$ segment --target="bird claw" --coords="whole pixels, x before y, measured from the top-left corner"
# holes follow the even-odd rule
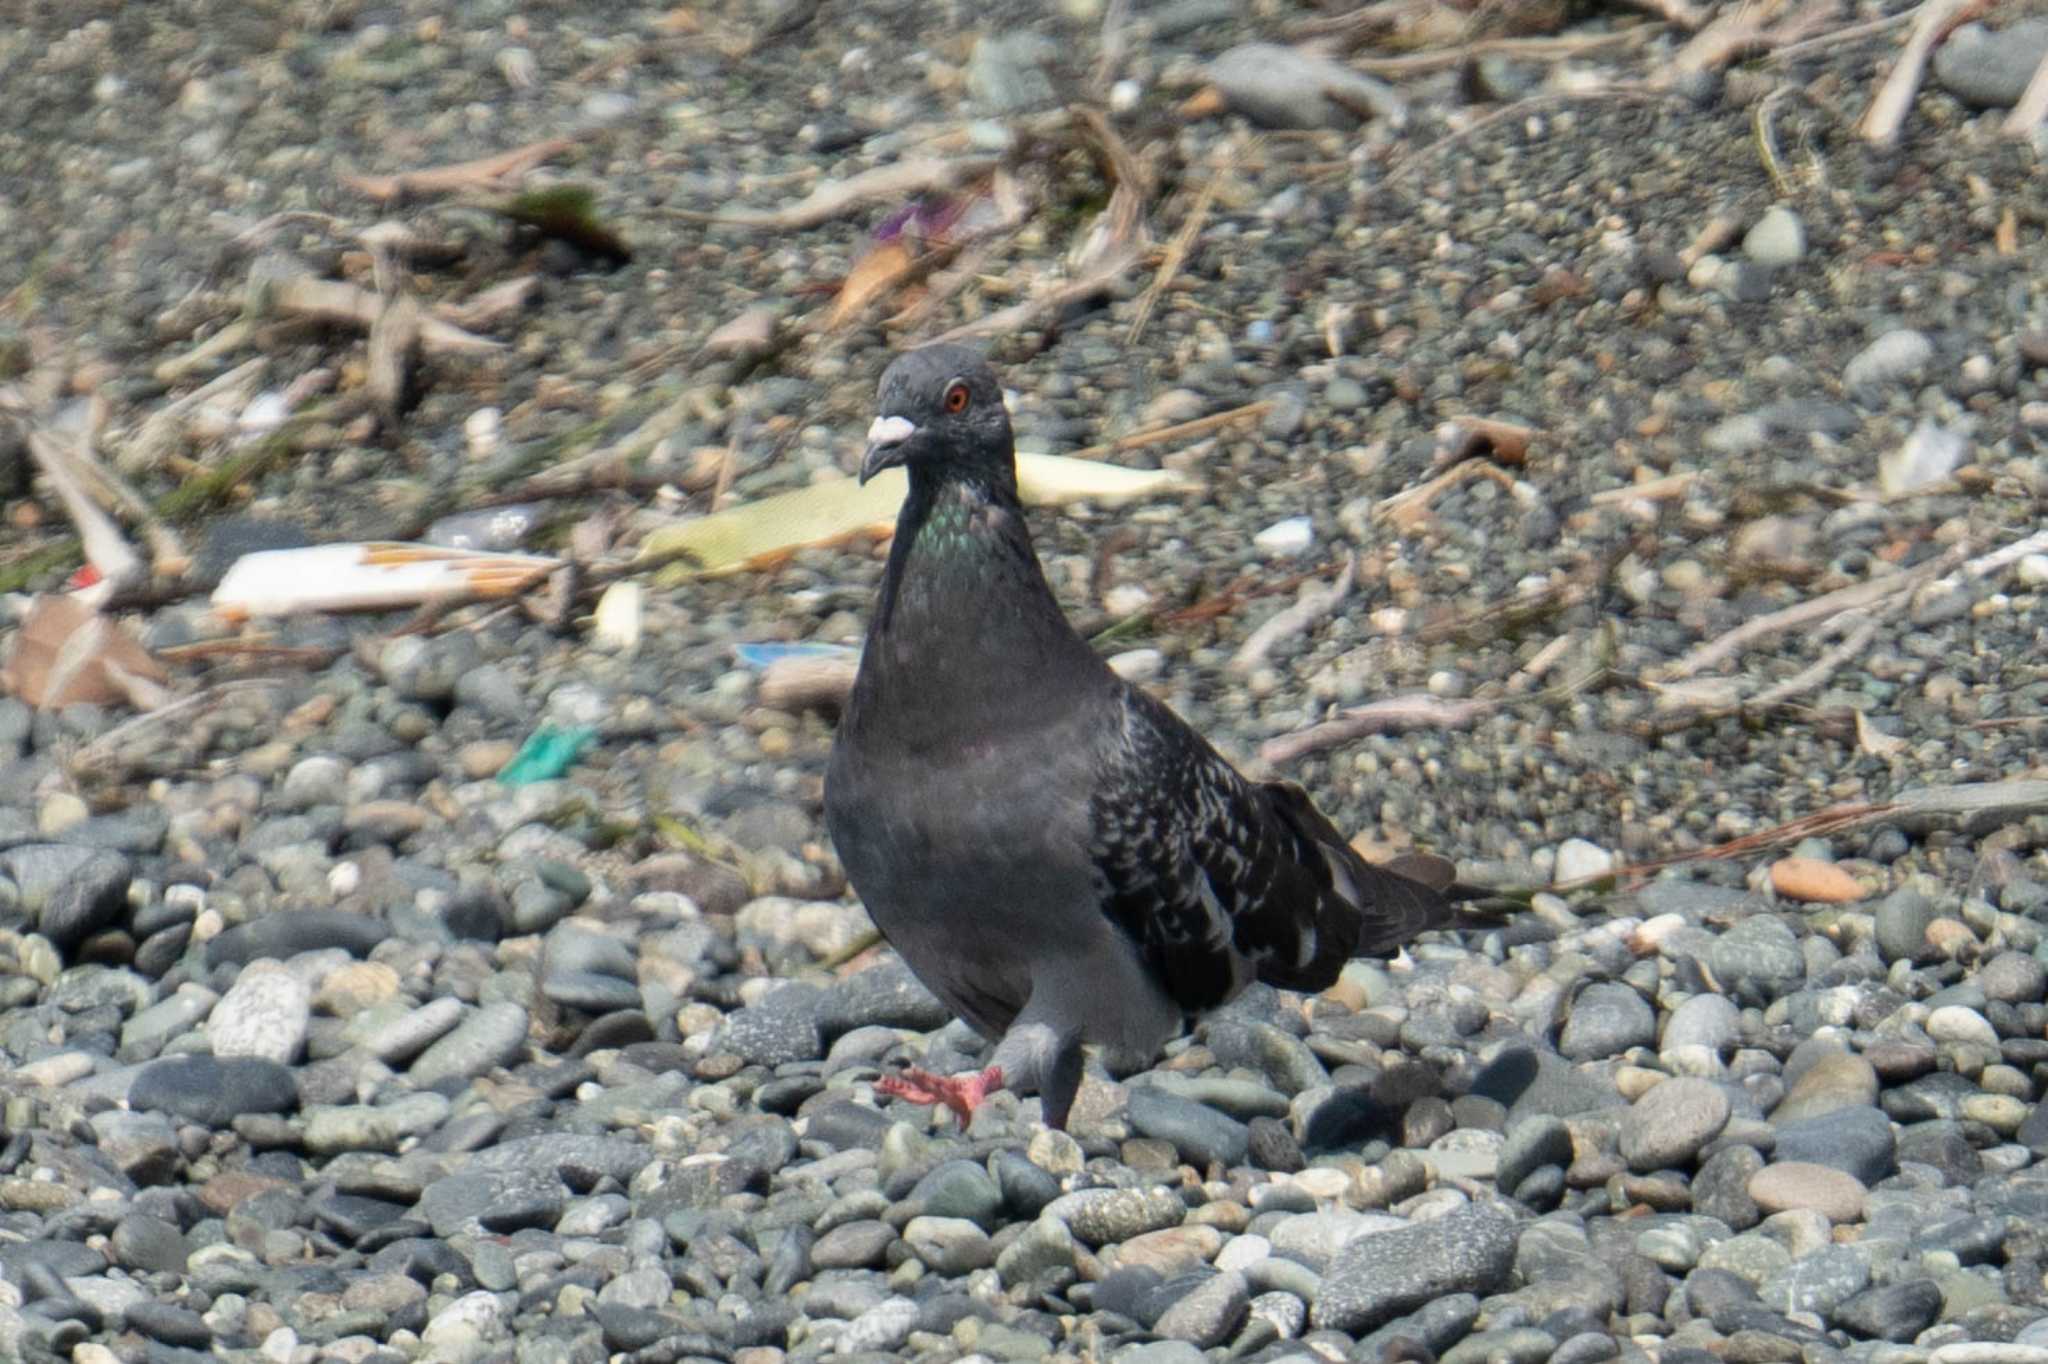
[[[879,1078],[875,1086],[879,1093],[923,1105],[943,1104],[958,1116],[963,1130],[968,1124],[974,1110],[988,1095],[1004,1086],[1001,1068],[992,1066],[978,1073],[943,1076],[915,1067]]]

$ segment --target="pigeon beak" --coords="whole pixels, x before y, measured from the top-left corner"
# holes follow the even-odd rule
[[[907,451],[906,446],[917,430],[915,424],[900,416],[876,417],[868,430],[868,443],[859,469],[859,482],[863,485],[879,472],[903,464]]]

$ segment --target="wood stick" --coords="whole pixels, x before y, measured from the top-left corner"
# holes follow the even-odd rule
[[[1203,183],[1185,221],[1169,242],[1154,279],[1138,300],[1131,325],[1126,334],[1126,346],[1134,345],[1145,328],[1160,297],[1179,271],[1205,224],[1224,175],[1235,168],[1238,158],[1234,154],[1230,161],[1211,174]]]
[[[1098,460],[1116,454],[1152,445],[1190,439],[1227,425],[1261,418],[1272,407],[1272,400],[1260,400],[1236,408],[1183,422],[1138,433],[1075,451],[1071,458]]]
[[[1680,659],[1657,672],[1654,680],[1668,682],[1686,678],[1732,657],[1764,638],[1854,609],[1869,607],[1959,565],[1967,552],[1959,546],[1914,569],[1883,578],[1856,583],[1812,599],[1752,619],[1699,646]]]
[[[1498,701],[1474,699],[1448,701],[1422,692],[1394,697],[1345,710],[1332,719],[1295,732],[1270,739],[1260,746],[1259,757],[1265,763],[1276,767],[1318,751],[1367,735],[1427,728],[1453,730],[1466,728],[1497,708]]]
[[[1227,665],[1228,672],[1240,675],[1248,674],[1260,664],[1273,647],[1283,640],[1305,632],[1334,611],[1350,593],[1356,578],[1357,554],[1353,552],[1347,555],[1337,581],[1328,589],[1310,593],[1271,616],[1251,633]]]
[[[493,188],[515,178],[576,146],[576,138],[564,136],[547,139],[478,160],[388,175],[341,175],[342,183],[376,200],[386,203],[408,197]]]
[[[2004,132],[2015,137],[2028,137],[2048,116],[2048,54],[2044,54],[2020,98],[2002,126]]]
[[[1977,10],[1974,0],[1922,0],[1904,50],[1885,77],[1859,125],[1859,133],[1869,144],[1886,149],[1894,144],[1917,93],[1931,53],[1948,32]]]

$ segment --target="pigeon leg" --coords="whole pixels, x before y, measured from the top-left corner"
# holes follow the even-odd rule
[[[1052,1058],[1040,1085],[1040,1095],[1043,1119],[1049,1129],[1064,1130],[1083,1076],[1084,1062],[1082,1046],[1077,1039],[1066,1041]]]
[[[974,1110],[988,1095],[1004,1086],[1003,1071],[999,1066],[992,1066],[980,1072],[943,1077],[917,1067],[882,1077],[876,1082],[877,1092],[925,1105],[944,1104],[958,1116],[963,1130],[968,1124]]]

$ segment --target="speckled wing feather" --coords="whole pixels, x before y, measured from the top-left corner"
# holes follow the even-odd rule
[[[1103,912],[1136,943],[1174,1001],[1191,1014],[1224,1002],[1252,977],[1285,988],[1317,991],[1333,983],[1346,960],[1363,952],[1387,952],[1448,917],[1444,898],[1422,884],[1364,862],[1295,784],[1248,782],[1164,705],[1134,688],[1124,693],[1122,732],[1111,742],[1101,783],[1092,797],[1094,871]]]

